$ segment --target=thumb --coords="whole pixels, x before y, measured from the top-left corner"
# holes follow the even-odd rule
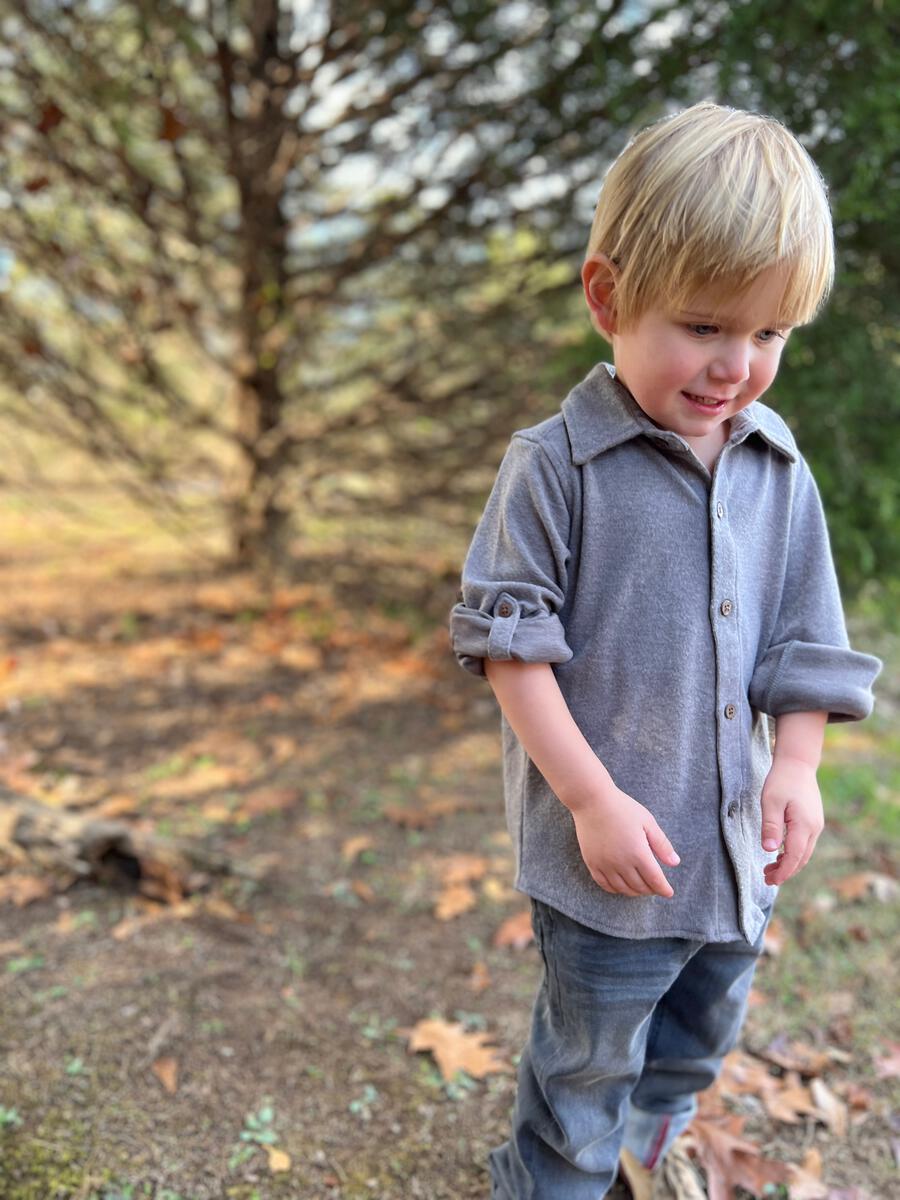
[[[764,793],[762,800],[762,848],[767,851],[776,851],[783,842],[784,830],[785,804],[776,798],[768,799]]]
[[[680,864],[680,857],[675,851],[670,842],[652,816],[645,827],[645,833],[650,847],[656,858],[665,863],[674,866]]]

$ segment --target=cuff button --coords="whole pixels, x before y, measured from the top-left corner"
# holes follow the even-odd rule
[[[513,613],[513,607],[508,601],[503,601],[498,606],[497,611],[497,615],[503,618],[510,617]]]

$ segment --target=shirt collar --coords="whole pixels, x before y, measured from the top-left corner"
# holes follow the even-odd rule
[[[678,434],[658,428],[643,412],[624,385],[616,379],[612,364],[600,363],[568,394],[562,405],[562,412],[571,446],[573,462],[579,466],[607,450],[641,435],[666,445],[687,448],[687,444]],[[797,461],[798,453],[792,436],[784,421],[772,410],[756,400],[732,418],[729,442],[735,444],[745,441],[751,434],[757,435],[791,462]]]

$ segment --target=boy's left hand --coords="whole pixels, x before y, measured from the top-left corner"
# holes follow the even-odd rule
[[[762,844],[764,849],[771,851],[781,848],[778,859],[765,867],[765,882],[770,885],[780,885],[803,868],[809,860],[824,826],[824,813],[815,768],[808,763],[797,759],[775,757],[762,791]]]

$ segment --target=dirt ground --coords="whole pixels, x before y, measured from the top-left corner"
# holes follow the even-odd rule
[[[3,635],[2,785],[58,808],[106,814],[161,836],[186,839],[228,857],[235,873],[213,877],[183,904],[152,905],[126,884],[56,881],[56,892],[26,905],[0,906],[0,1196],[5,1200],[225,1200],[488,1200],[487,1151],[506,1135],[517,1053],[525,1036],[538,972],[536,950],[494,945],[498,928],[527,905],[511,888],[511,852],[502,821],[497,710],[486,686],[460,672],[446,651],[442,619],[455,594],[454,555],[418,555],[401,607],[382,581],[397,575],[381,553],[349,564],[340,549],[308,555],[302,582],[263,596],[249,579],[195,566],[164,540],[134,534],[45,538],[44,518],[16,508],[3,516],[0,607]],[[738,1099],[747,1132],[768,1154],[796,1164],[820,1151],[823,1177],[839,1197],[900,1197],[895,1160],[900,1133],[896,1080],[883,1065],[900,1036],[897,1018],[896,907],[863,885],[834,908],[819,900],[834,879],[869,870],[890,881],[897,873],[892,772],[879,741],[893,710],[864,733],[840,731],[832,749],[842,808],[812,867],[783,900],[779,947],[764,960],[744,1045],[758,1051],[780,1036],[836,1052],[826,1078],[850,1100],[850,1126],[842,1136],[811,1114],[780,1123],[750,1094]],[[445,1081],[431,1054],[409,1052],[406,1031],[431,1016],[489,1035],[508,1071]],[[435,915],[449,866],[469,862],[470,907],[446,920]]]

